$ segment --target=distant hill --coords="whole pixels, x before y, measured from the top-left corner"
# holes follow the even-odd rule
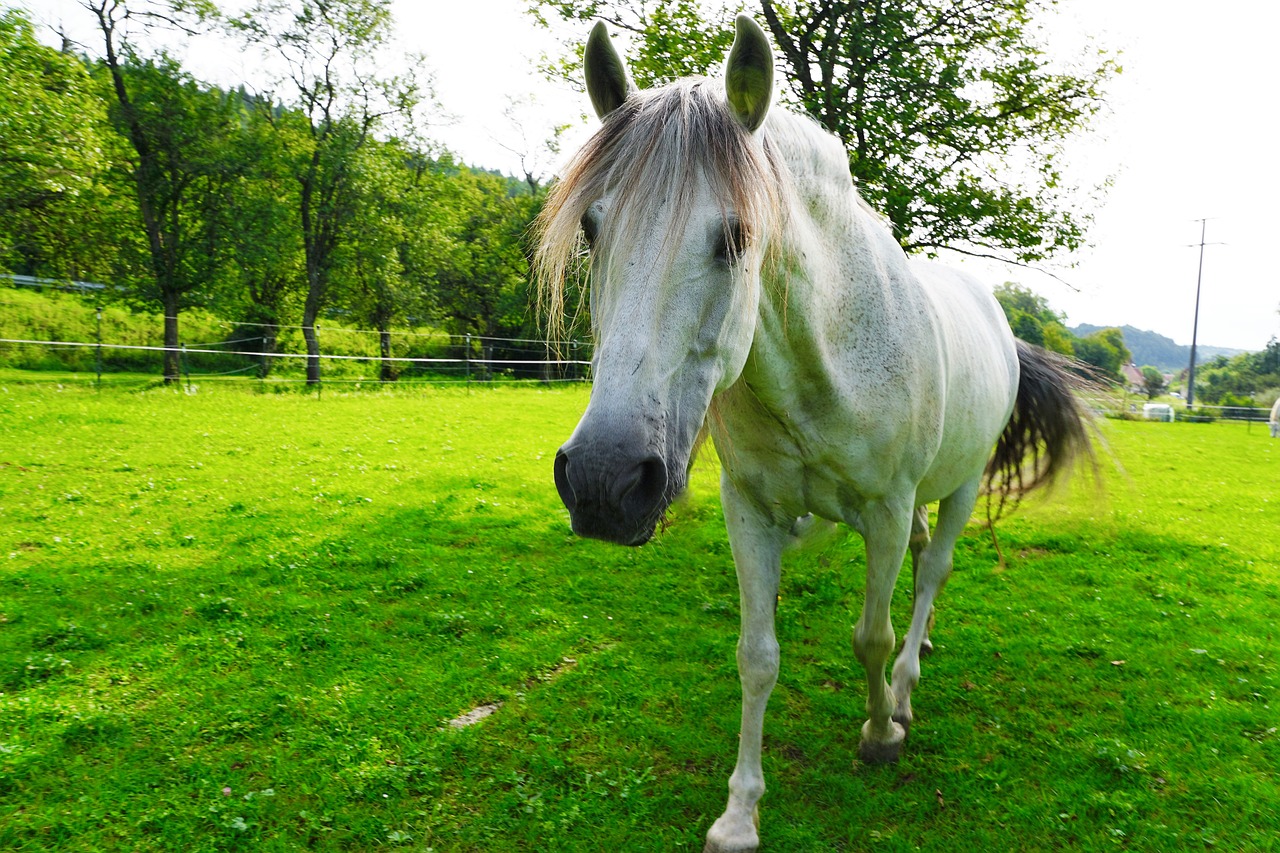
[[[1139,366],[1151,365],[1165,371],[1172,372],[1184,369],[1188,366],[1190,358],[1190,347],[1176,344],[1172,339],[1155,332],[1138,329],[1129,325],[1120,326],[1126,345],[1132,353],[1134,363]],[[1219,355],[1233,356],[1240,354],[1247,350],[1210,346],[1197,343],[1197,364],[1204,364]],[[1088,324],[1080,324],[1070,330],[1078,336],[1085,336],[1106,327]]]

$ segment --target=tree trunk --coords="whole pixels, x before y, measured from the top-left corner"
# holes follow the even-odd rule
[[[311,282],[305,304],[302,327],[307,351],[306,380],[308,385],[318,385],[321,379],[320,366],[318,333],[315,327],[315,322],[319,312],[321,297],[321,288],[315,276],[310,276]]]
[[[380,381],[385,382],[394,381],[398,378],[394,363],[390,361],[392,355],[390,330],[385,327],[379,328],[381,361],[380,365]]]
[[[303,332],[307,351],[306,374],[306,380],[309,385],[318,385],[321,379],[320,372],[319,345],[317,332],[313,324],[304,321]]]
[[[163,370],[165,384],[174,384],[179,382],[181,378],[181,362],[179,350],[179,330],[178,315],[179,309],[177,295],[170,290],[165,290],[162,294],[162,301],[164,308],[164,351]]]

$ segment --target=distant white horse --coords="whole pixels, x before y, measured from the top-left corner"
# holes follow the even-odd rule
[[[743,694],[741,733],[727,808],[708,833],[707,851],[753,850],[757,848],[756,806],[765,789],[761,764],[762,717],[780,665],[774,624],[782,552],[812,516],[847,523],[866,540],[866,597],[852,644],[867,673],[868,701],[858,754],[866,761],[895,761],[912,720],[911,699],[928,639],[934,599],[951,571],[953,546],[970,516],[987,474],[1008,496],[1053,476],[1089,438],[1065,375],[1045,353],[1016,343],[992,293],[971,278],[931,264],[909,262],[885,226],[858,198],[841,145],[810,120],[770,107],[773,63],[768,39],[754,21],[740,16],[723,83],[694,78],[637,92],[602,23],[595,26],[584,52],[588,94],[604,125],[571,161],[543,210],[537,263],[545,311],[562,316],[566,273],[576,261],[584,234],[590,255],[589,307],[595,340],[594,389],[582,421],[555,458],[555,481],[578,534],[630,545],[643,544],[684,486],[699,435],[709,429],[722,464],[721,497],[740,588],[741,632],[737,655]],[[915,596],[912,624],[888,685],[884,669],[896,642],[888,608],[907,548],[913,557]],[[937,527],[931,540],[924,505],[939,500]]]

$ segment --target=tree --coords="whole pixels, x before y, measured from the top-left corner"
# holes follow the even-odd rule
[[[437,300],[451,330],[458,334],[473,334],[486,337],[516,337],[526,330],[529,303],[528,284],[529,272],[527,234],[541,203],[541,198],[515,192],[511,181],[490,174],[461,170],[452,180],[457,181],[462,192],[457,201],[451,254],[436,276]]]
[[[1015,337],[1056,352],[1070,356],[1074,354],[1074,337],[1064,324],[1065,315],[1052,310],[1046,299],[1023,286],[1012,282],[1006,282],[994,289],[994,295],[1004,311]]]
[[[1064,325],[1065,316],[1053,310],[1045,299],[1024,286],[1007,281],[995,289],[994,294],[1005,314],[1016,337],[1074,358],[1099,376],[1121,382],[1123,365],[1130,363],[1132,356],[1124,341],[1124,334],[1120,329],[1112,327],[1100,329],[1082,338],[1074,336]]]
[[[538,120],[542,112],[535,96],[526,96],[519,98],[508,98],[508,105],[502,112],[507,125],[506,141],[498,143],[519,159],[521,172],[531,194],[537,196],[543,189],[545,181],[555,165],[555,160],[561,155],[561,137],[573,126],[569,124],[546,125]]]
[[[261,375],[267,377],[272,367],[272,356],[277,350],[277,334],[302,291],[299,285],[305,281],[302,247],[296,220],[298,190],[285,147],[272,125],[274,105],[242,90],[236,93],[241,130],[226,155],[244,166],[231,186],[227,204],[221,209],[222,256],[229,270],[229,292],[222,294],[224,313],[244,323],[251,332],[236,337],[259,336],[248,349],[262,352]]]
[[[1074,345],[1076,359],[1093,368],[1096,373],[1117,382],[1122,381],[1121,368],[1130,362],[1132,356],[1124,343],[1123,333],[1119,328],[1109,327],[1077,339]]]
[[[198,300],[197,291],[216,277],[216,210],[222,206],[231,180],[223,153],[235,126],[230,100],[225,94],[203,87],[163,53],[149,60],[140,57],[126,25],[137,16],[126,0],[86,0],[85,7],[95,16],[104,47],[104,61],[114,98],[109,115],[120,134],[129,141],[134,157],[124,165],[136,195],[151,275],[150,286],[138,294],[146,301],[157,301],[164,311],[165,383],[179,379],[179,313]],[[137,2],[143,19],[187,28],[214,13],[210,3],[175,0],[171,5]]]
[[[1197,373],[1196,396],[1198,401],[1211,405],[1230,405],[1253,406],[1258,401],[1274,400],[1276,391],[1280,390],[1280,341],[1273,337],[1262,351],[1242,354],[1229,358],[1221,354],[1205,364],[1203,373]]]
[[[1065,355],[1073,358],[1075,354],[1074,342],[1077,338],[1061,323],[1050,323],[1043,327],[1044,341],[1043,345],[1045,349]]]
[[[391,343],[392,324],[404,321],[411,310],[423,304],[423,296],[406,274],[406,244],[412,241],[406,209],[415,201],[408,188],[414,177],[406,162],[410,158],[397,144],[375,142],[362,147],[353,165],[354,208],[347,238],[338,248],[335,257],[336,277],[346,283],[342,300],[358,323],[371,326],[379,332],[380,381],[391,381],[398,378]]]
[[[82,277],[101,274],[112,265],[114,238],[102,239],[112,233],[120,205],[111,196],[107,171],[112,147],[104,100],[85,63],[70,53],[39,44],[33,26],[23,12],[12,10],[0,13],[0,65],[6,76],[0,91],[0,264],[19,272],[56,277]]]
[[[532,11],[542,24],[558,19],[580,23],[599,17],[634,36],[635,54],[629,64],[640,85],[715,68],[722,61],[732,30],[719,24],[743,7],[764,20],[780,52],[779,60],[790,98],[846,144],[853,174],[865,198],[888,217],[904,250],[933,252],[941,248],[1032,263],[1082,247],[1090,217],[1075,205],[1079,191],[1063,182],[1063,139],[1086,128],[1102,107],[1104,86],[1120,68],[1105,53],[1080,62],[1077,70],[1061,70],[1047,53],[1040,33],[1054,0],[731,0],[709,5],[688,0],[651,4],[635,0],[542,0]],[[576,59],[569,57],[548,68],[549,74],[577,76]]]
[[[1275,374],[1280,378],[1280,340],[1273,334],[1263,350],[1255,354],[1249,362],[1253,372],[1260,375]]]
[[[352,166],[356,155],[386,118],[411,114],[420,94],[412,78],[379,76],[378,54],[386,49],[391,32],[390,0],[264,0],[232,23],[248,42],[284,62],[289,95],[281,100],[297,109],[281,113],[275,125],[292,156],[293,177],[299,187],[297,215],[305,263],[306,287],[302,326],[308,354],[307,382],[320,382],[319,343],[314,323],[329,300],[336,254],[352,223],[355,200]]]
[[[1162,372],[1156,368],[1148,365],[1139,369],[1143,377],[1143,390],[1149,400],[1161,395],[1167,390],[1168,385]]]
[[[0,67],[4,68],[5,85],[0,88],[0,216],[17,210],[37,210],[61,199],[88,190],[106,164],[100,135],[105,123],[105,111],[86,68],[76,57],[39,44],[31,21],[19,10],[0,11]]]

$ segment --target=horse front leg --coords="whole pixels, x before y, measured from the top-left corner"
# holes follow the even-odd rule
[[[890,607],[893,590],[907,550],[912,524],[914,508],[909,501],[902,506],[886,503],[868,506],[860,513],[857,526],[866,543],[867,579],[863,610],[854,630],[854,651],[866,671],[868,691],[867,698],[868,721],[863,725],[858,756],[867,763],[889,763],[898,759],[905,736],[905,728],[892,719],[896,710],[896,700],[885,679],[885,667],[894,647],[895,637],[890,618]]]
[[[742,689],[741,725],[736,766],[729,780],[729,797],[727,807],[708,832],[704,853],[734,853],[757,850],[759,843],[757,805],[765,790],[761,759],[763,722],[767,701],[778,676],[779,652],[774,626],[782,551],[791,525],[781,525],[742,496],[722,473],[721,498],[739,585],[741,630],[737,650],[737,661]]]

